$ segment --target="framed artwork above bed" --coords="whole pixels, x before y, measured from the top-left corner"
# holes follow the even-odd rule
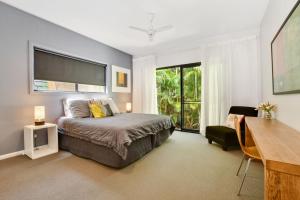
[[[271,45],[272,53],[272,68],[273,90],[273,94],[287,94],[300,93],[300,0],[299,0],[294,7],[275,36],[273,40]]]
[[[112,92],[129,93],[131,92],[131,70],[129,69],[113,65],[112,66]]]

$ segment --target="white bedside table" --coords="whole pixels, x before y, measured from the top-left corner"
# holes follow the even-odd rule
[[[24,127],[24,153],[32,159],[36,159],[42,157],[58,152],[58,138],[57,125],[55,124],[46,123],[45,125],[36,126],[34,125],[29,125]],[[41,146],[37,149],[35,149],[34,144],[34,130],[40,130],[42,129],[48,129],[48,145],[45,145]]]

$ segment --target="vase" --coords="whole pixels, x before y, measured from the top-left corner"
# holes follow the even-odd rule
[[[264,118],[268,120],[271,120],[272,119],[272,115],[271,112],[265,111],[264,114]]]

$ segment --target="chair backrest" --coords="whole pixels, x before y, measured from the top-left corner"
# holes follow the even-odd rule
[[[257,109],[253,107],[239,106],[232,106],[229,111],[229,114],[237,114],[247,116],[257,117],[258,115],[258,111]],[[243,120],[240,125],[242,126],[241,131],[244,131],[245,129],[245,121]]]
[[[239,118],[235,118],[234,123],[235,121],[235,126],[238,139],[238,141],[243,152],[245,153],[245,147],[242,141],[241,125],[241,122],[237,119]]]
[[[229,113],[234,114],[236,114],[248,116],[257,117],[258,113],[258,109],[257,111],[256,108],[252,107],[238,106],[232,106],[229,111]]]

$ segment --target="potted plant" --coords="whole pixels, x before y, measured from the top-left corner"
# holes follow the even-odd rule
[[[257,110],[261,110],[263,112],[263,116],[264,118],[269,120],[272,119],[272,111],[276,111],[277,108],[275,104],[271,104],[270,102],[267,102],[259,104],[258,108],[257,109]]]

